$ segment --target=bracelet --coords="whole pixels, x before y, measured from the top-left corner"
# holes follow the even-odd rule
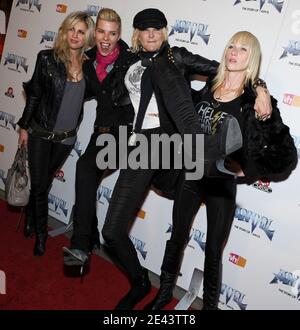
[[[259,78],[258,78],[254,80],[252,86],[255,91],[258,86],[259,86],[263,88],[267,89],[267,85],[265,81],[263,79]]]

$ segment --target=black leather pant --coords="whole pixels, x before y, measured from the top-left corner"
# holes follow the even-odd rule
[[[130,226],[134,220],[141,206],[150,187],[153,178],[157,170],[153,169],[132,169],[128,168],[120,171],[119,177],[116,183],[102,232],[104,238],[112,255],[127,274],[131,282],[143,276],[143,272],[134,246],[129,236]],[[154,129],[143,132],[148,139],[152,133],[160,133],[160,129]],[[157,150],[152,150],[149,147],[149,161],[153,152],[153,157],[158,157]]]
[[[65,145],[60,143],[56,143],[38,137],[34,137],[29,133],[28,148],[28,158],[31,180],[31,187],[29,203],[26,208],[26,215],[32,217],[35,224],[36,234],[43,233],[47,230],[48,210],[48,193],[54,177],[55,172],[60,168],[73,148],[73,145]]]

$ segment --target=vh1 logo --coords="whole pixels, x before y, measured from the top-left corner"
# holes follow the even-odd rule
[[[0,270],[0,294],[6,294],[6,277],[5,272]]]

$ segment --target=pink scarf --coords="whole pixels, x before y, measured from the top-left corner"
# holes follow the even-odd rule
[[[117,44],[113,51],[109,54],[106,56],[101,55],[99,52],[100,51],[97,51],[96,56],[96,60],[97,64],[96,71],[99,81],[101,82],[104,80],[108,73],[106,69],[107,69],[107,66],[113,63],[118,58],[120,51],[120,46]]]

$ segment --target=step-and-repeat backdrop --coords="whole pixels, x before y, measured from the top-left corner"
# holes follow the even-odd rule
[[[139,11],[150,6],[158,8],[165,12],[168,22],[170,44],[184,47],[193,52],[209,58],[219,60],[227,40],[238,30],[248,30],[256,35],[261,43],[263,54],[261,76],[267,81],[270,91],[278,100],[283,119],[290,126],[296,145],[300,147],[300,0],[188,0],[174,5],[174,1],[116,0],[95,1],[91,0],[72,1],[38,0],[14,0],[0,67],[0,189],[4,189],[5,179],[17,147],[17,121],[23,110],[25,101],[21,82],[29,80],[33,72],[38,51],[45,48],[51,48],[59,25],[67,14],[75,10],[86,10],[95,18],[101,7],[111,7],[119,13],[123,21],[122,38],[130,44],[133,17]],[[223,277],[219,307],[225,309],[300,309],[300,245],[299,241],[300,225],[300,171],[299,166],[286,181],[278,183],[258,182],[250,186],[242,185],[238,188],[237,206],[230,236],[223,257]],[[166,240],[170,238],[172,202],[150,191],[131,231],[130,235],[142,264],[159,275]],[[50,214],[64,223],[69,222],[74,202],[74,175],[76,162],[85,149],[90,136],[95,115],[95,101],[86,103],[84,119],[81,125],[76,145],[63,167],[57,174],[49,196],[49,206]],[[204,206],[199,210],[193,225],[177,285],[187,290],[195,268],[203,270],[206,235],[206,215]],[[102,181],[97,192],[99,226],[101,230],[118,171]]]

